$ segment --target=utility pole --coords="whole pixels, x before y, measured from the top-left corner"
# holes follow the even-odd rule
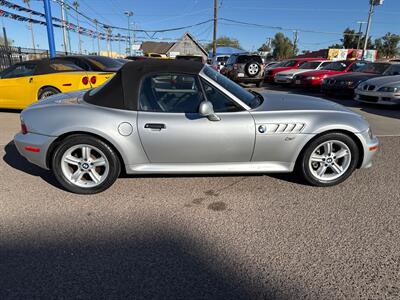
[[[365,37],[363,52],[363,57],[365,60],[367,47],[368,46],[368,42],[370,31],[371,24],[373,13],[374,15],[374,10],[375,6],[378,6],[383,4],[384,0],[370,0],[370,6],[368,19]]]
[[[4,45],[6,49],[7,53],[7,55],[10,67],[12,65],[11,54],[9,50],[8,40],[5,25],[4,27],[3,17],[1,17],[2,24],[2,28],[4,41]]]
[[[74,1],[73,4],[74,7],[76,11],[76,16],[78,31],[78,44],[79,54],[83,53],[82,52],[81,38],[80,31],[79,17],[79,13],[78,11],[79,5],[78,1]]]
[[[49,48],[50,57],[52,58],[56,56],[56,51],[54,35],[54,30],[52,22],[52,16],[51,11],[50,0],[43,0],[45,13],[46,23]]]
[[[69,47],[69,42],[67,36],[67,31],[65,17],[65,5],[64,0],[60,0],[61,12],[61,16],[62,24],[63,34],[64,50],[67,55]]]
[[[34,37],[33,25],[31,21],[31,19],[29,22],[29,27],[31,32],[32,42],[32,43],[34,54],[36,54],[35,38]],[[24,2],[28,7],[30,10],[30,0],[24,0]],[[30,12],[29,14],[30,20],[31,18],[32,20],[32,12]]]
[[[133,12],[131,11],[126,11],[123,13],[127,16],[128,22],[128,39],[127,52],[126,50],[127,55],[131,55],[131,36],[130,23],[130,19],[133,15]]]
[[[100,55],[100,40],[98,28],[98,20],[96,19],[94,19],[94,21],[96,28],[97,44],[98,52],[97,50],[97,55]]]
[[[357,21],[358,25],[359,23],[358,39],[357,46],[357,50],[359,49],[361,41],[362,33],[362,28],[363,24],[364,24],[368,23],[364,21]]]
[[[293,44],[293,56],[296,56],[298,40],[298,30],[296,30],[292,33],[294,33]]]
[[[217,38],[217,21],[218,9],[217,0],[214,0],[214,21],[213,38],[213,58],[216,54]]]

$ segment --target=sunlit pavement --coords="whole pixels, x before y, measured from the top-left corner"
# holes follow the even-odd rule
[[[350,101],[347,106],[361,113],[369,120],[375,133],[380,135],[381,148],[371,169],[357,170],[347,182],[333,188],[315,188],[302,184],[294,175],[146,177],[122,177],[107,192],[92,196],[81,196],[68,193],[59,188],[51,173],[34,166],[18,155],[11,141],[13,136],[19,129],[18,112],[0,112],[0,142],[1,146],[0,177],[0,299],[66,298],[73,299],[302,299],[398,299],[400,295],[400,191],[399,183],[400,154],[400,115],[399,110],[359,106]]]

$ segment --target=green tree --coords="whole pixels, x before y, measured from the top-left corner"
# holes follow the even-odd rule
[[[346,28],[343,33],[343,37],[341,40],[343,49],[356,49],[359,37],[359,36],[354,29]]]
[[[242,49],[242,47],[237,39],[226,36],[220,36],[222,37],[218,37],[216,41],[217,45],[217,47],[231,47],[235,48]],[[213,49],[213,44],[212,42],[205,45],[205,49],[208,51]]]
[[[386,58],[391,58],[395,57],[399,54],[399,50],[398,45],[400,41],[400,35],[394,34],[387,32],[381,39],[381,55]],[[380,44],[377,45],[380,46]]]
[[[279,33],[276,33],[274,38],[273,38],[271,43],[274,50],[273,51],[273,55],[275,59],[285,59],[290,57],[293,56],[294,50],[294,46],[291,40],[282,33],[278,32]]]

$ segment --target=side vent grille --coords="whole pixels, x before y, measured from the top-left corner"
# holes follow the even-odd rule
[[[266,129],[264,133],[259,131],[258,133],[267,134],[294,134],[302,132],[305,127],[305,123],[270,123],[266,124],[257,124],[257,129],[261,126]]]

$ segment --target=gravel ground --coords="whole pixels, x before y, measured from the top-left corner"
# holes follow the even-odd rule
[[[400,299],[400,190],[399,184],[400,156],[400,136],[380,137],[381,149],[372,168],[356,171],[348,181],[333,188],[316,188],[304,185],[293,175],[144,177],[121,177],[113,187],[101,194],[92,196],[78,196],[61,190],[50,173],[32,165],[19,156],[10,140],[18,128],[18,114],[14,112],[0,112],[0,142],[1,146],[0,177],[0,299],[245,299]],[[384,116],[365,112],[375,126],[386,135],[384,121],[388,122],[388,135],[400,134],[400,121],[396,116]]]

